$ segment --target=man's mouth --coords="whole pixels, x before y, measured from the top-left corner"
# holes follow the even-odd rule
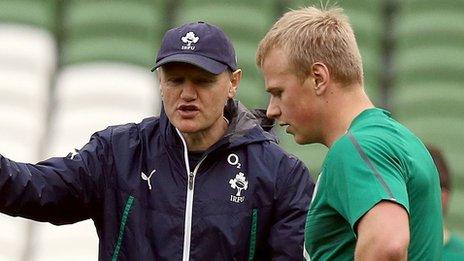
[[[181,117],[185,119],[191,119],[195,117],[199,112],[199,108],[197,106],[193,105],[181,105],[177,109]]]
[[[192,111],[197,111],[199,110],[197,106],[193,105],[182,105],[178,107],[178,111],[179,110],[187,112]]]
[[[279,127],[280,126],[285,129],[285,132],[288,133],[292,134],[291,130],[290,132],[291,125],[287,123],[279,123]]]

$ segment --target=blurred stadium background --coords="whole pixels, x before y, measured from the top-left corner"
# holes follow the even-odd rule
[[[112,0],[0,0],[0,154],[18,161],[33,162],[52,156],[62,156],[86,143],[92,133],[109,125],[130,122],[138,122],[145,117],[158,114],[160,106],[157,82],[150,70],[164,31],[171,27],[190,21],[207,21],[221,26],[234,42],[240,66],[245,73],[237,98],[250,108],[265,107],[268,98],[263,91],[263,82],[254,62],[257,44],[276,19],[288,9],[311,4],[320,5],[321,1],[285,0],[140,0],[134,1]],[[344,8],[350,17],[364,61],[365,85],[368,93],[378,106],[391,110],[394,116],[409,127],[426,142],[444,149],[454,177],[453,194],[448,222],[451,229],[464,236],[464,204],[464,91],[464,0],[337,0],[338,5]],[[7,260],[37,261],[42,260],[97,260],[98,240],[91,221],[59,227],[12,217],[0,214],[0,261]],[[294,144],[291,136],[279,133],[282,145],[302,159],[316,177],[327,149],[320,145],[300,146]]]

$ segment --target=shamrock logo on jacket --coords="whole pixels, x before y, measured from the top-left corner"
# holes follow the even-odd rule
[[[229,183],[233,189],[237,189],[236,197],[237,196],[241,196],[241,194],[242,190],[246,190],[248,187],[248,182],[246,179],[246,178],[242,172],[239,172],[235,177],[234,179],[230,179]]]

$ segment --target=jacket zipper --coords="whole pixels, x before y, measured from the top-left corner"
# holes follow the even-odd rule
[[[193,185],[195,174],[192,172],[190,172],[188,178],[189,176],[188,182],[188,186],[189,190],[192,190],[193,189]]]
[[[185,221],[184,232],[183,255],[182,261],[188,261],[190,256],[191,230],[192,219],[193,199],[194,191],[195,177],[200,166],[202,162],[206,159],[206,154],[195,167],[194,171],[191,173],[189,164],[188,155],[188,151],[186,143],[180,131],[176,128],[177,133],[180,137],[184,147],[184,155],[185,165],[188,177],[188,186],[186,200]]]

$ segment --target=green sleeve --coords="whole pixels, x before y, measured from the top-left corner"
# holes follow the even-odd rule
[[[341,214],[350,224],[354,232],[359,219],[378,203],[383,200],[387,200],[395,202],[401,205],[409,212],[409,207],[407,190],[406,185],[406,179],[403,175],[402,167],[397,158],[380,139],[374,137],[358,139],[350,133],[348,133],[334,144],[329,153],[325,167],[326,174],[329,177],[327,185],[334,189],[329,198],[329,204]]]

